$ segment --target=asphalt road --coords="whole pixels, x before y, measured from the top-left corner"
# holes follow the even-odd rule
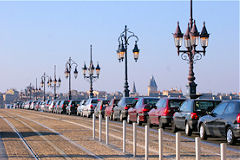
[[[126,153],[122,153],[122,122],[109,121],[109,145],[105,145],[105,120],[102,121],[102,140],[98,141],[99,133],[99,128],[98,119],[96,119],[96,135],[94,140],[92,136],[92,119],[84,117],[63,115],[19,109],[0,109],[0,159],[57,159],[55,160],[62,159],[144,159],[144,147],[145,143],[144,138],[144,127],[140,126],[137,126],[137,156],[134,158],[132,154],[132,138],[132,125],[127,124],[126,131]],[[201,159],[220,159],[220,149],[219,144],[224,142],[224,140],[220,138],[209,138],[209,141],[201,141]],[[194,138],[198,135],[194,133],[192,137],[181,136],[181,143],[180,147],[181,153],[181,159],[195,159],[195,145]],[[166,129],[163,134],[163,153],[164,159],[175,159],[175,145],[175,134],[171,133],[170,130]],[[150,129],[149,140],[149,159],[158,159],[158,132],[157,127]],[[227,159],[240,159],[240,143],[233,146],[227,146]]]

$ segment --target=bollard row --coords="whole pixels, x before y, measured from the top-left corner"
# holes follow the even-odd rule
[[[158,136],[159,160],[162,160],[163,158],[163,129],[161,128],[159,129],[158,130]],[[147,125],[145,125],[145,160],[148,160],[149,156],[149,126]],[[132,131],[133,137],[133,157],[136,157],[137,146],[136,123],[133,123],[133,133]],[[200,160],[201,154],[200,143],[200,139],[199,137],[195,137],[195,148],[196,160]],[[176,160],[180,160],[180,143],[181,143],[180,139],[181,135],[180,132],[177,132],[176,135]],[[221,160],[226,160],[226,150],[227,146],[226,143],[221,143],[220,146],[220,152]],[[123,153],[126,153],[126,120],[123,120],[123,140]],[[110,144],[109,143],[109,119],[106,115],[105,127],[106,131],[106,145]],[[99,113],[99,141],[102,141],[101,137],[102,133],[102,117]],[[93,134],[93,139],[95,139],[95,115],[93,114],[92,118]]]

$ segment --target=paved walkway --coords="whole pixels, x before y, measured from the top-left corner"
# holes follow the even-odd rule
[[[7,160],[8,158],[8,156],[7,156],[5,148],[1,137],[0,135],[0,159],[3,160]]]

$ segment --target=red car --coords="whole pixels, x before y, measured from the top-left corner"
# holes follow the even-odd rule
[[[138,100],[138,102],[130,108],[129,107],[127,121],[128,123],[137,122],[138,125],[140,125],[147,122],[148,113],[156,104],[159,100],[159,98],[149,97],[140,97]]]
[[[160,128],[164,128],[165,126],[169,126],[169,124],[171,124],[173,116],[174,113],[178,110],[181,105],[186,99],[182,98],[175,98],[171,97],[173,98],[161,98],[156,105],[148,114],[149,115],[148,119],[148,123],[150,126],[155,125],[159,125]]]
[[[105,111],[105,116],[109,117],[111,121],[112,119],[113,121],[113,113],[114,109],[113,111],[114,108],[118,103],[120,99],[115,99],[115,98],[111,100],[108,106],[106,106]]]

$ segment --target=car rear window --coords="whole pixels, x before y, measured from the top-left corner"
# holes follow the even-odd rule
[[[120,100],[114,100],[114,104],[116,105],[119,101]]]
[[[155,105],[158,101],[160,99],[155,99],[157,98],[153,99],[147,98],[148,99],[144,99],[143,103],[146,104]]]
[[[195,104],[194,111],[202,111],[200,112],[208,111],[212,111],[214,109],[216,105],[220,103],[221,102],[215,101],[195,101]]]
[[[176,99],[174,100],[169,100],[169,107],[172,108],[178,107],[179,108],[185,100],[184,99],[182,100]]]
[[[103,103],[104,104],[108,104],[110,102],[108,100],[104,100]]]
[[[133,98],[126,98],[125,101],[126,104],[133,104],[139,99]]]
[[[97,99],[93,99],[91,102],[91,103],[96,104],[100,101]]]

